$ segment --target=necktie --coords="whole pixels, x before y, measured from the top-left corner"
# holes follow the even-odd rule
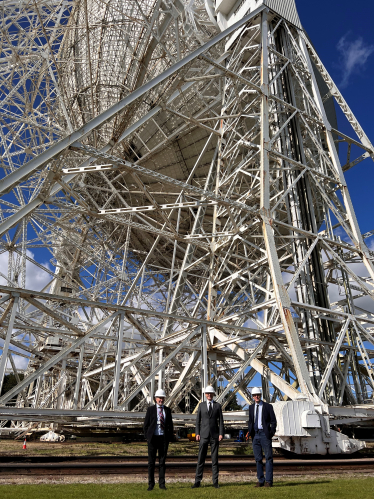
[[[163,411],[163,406],[159,407],[159,414],[160,428],[163,432],[165,428],[165,421]]]
[[[258,418],[259,406],[260,405],[256,404],[256,410],[254,426],[255,431],[258,431]]]
[[[210,417],[212,413],[212,405],[209,401],[208,413]]]

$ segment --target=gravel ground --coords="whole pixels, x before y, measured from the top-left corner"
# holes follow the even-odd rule
[[[40,456],[69,456],[73,455],[80,456],[115,455],[119,456],[132,455],[147,455],[146,442],[131,444],[111,443],[113,444],[93,443],[53,444],[36,441],[28,442],[27,457]],[[95,483],[99,484],[142,483],[147,484],[147,478],[144,474],[140,475],[104,475],[98,475],[36,476],[0,476],[0,484],[46,484]],[[254,472],[244,474],[225,471],[220,473],[220,481],[233,483],[238,482],[256,483],[256,477]],[[25,455],[20,441],[0,440],[0,455]],[[168,456],[185,454],[194,455],[198,449],[198,444],[184,441],[172,445]],[[276,480],[289,481],[297,480],[299,481],[314,480],[321,477],[331,479],[342,479],[342,474],[328,475],[324,473],[323,475],[289,475],[276,475]],[[182,473],[180,475],[167,478],[168,483],[194,483],[194,474]],[[224,454],[234,454],[251,453],[252,448],[240,448],[228,445],[219,450]],[[374,473],[351,473],[347,470],[344,474],[344,478],[353,478],[374,477]],[[212,483],[208,472],[207,477],[202,481],[208,485]],[[367,450],[374,450],[374,443],[370,443]]]
[[[146,456],[148,452],[147,444],[145,441],[134,443],[108,442],[109,443],[95,442],[75,442],[69,441],[62,443],[55,443],[41,442],[37,440],[27,441],[27,451],[23,450],[23,440],[12,440],[0,439],[0,456],[23,456],[27,454],[28,457],[45,456],[59,456],[63,457],[72,456],[117,456],[121,457],[131,455]],[[175,443],[174,442],[169,445],[168,456],[186,455],[197,456],[199,446],[197,442],[189,442],[186,438]],[[232,455],[253,455],[252,446],[248,444],[241,444],[230,441],[225,442],[220,445],[219,454]]]
[[[78,476],[69,476],[58,477],[48,476],[42,476],[0,477],[0,485],[13,484],[24,484],[28,485],[35,484],[70,484],[77,483],[84,484],[97,483],[95,484],[142,483],[147,484],[147,477],[144,475],[108,475]],[[294,481],[296,480],[301,482],[319,479],[342,480],[342,474],[320,475],[292,475],[288,474],[286,475],[275,475],[275,481]],[[220,482],[225,483],[246,482],[256,484],[256,478],[255,473],[246,474],[225,472],[220,472]],[[166,483],[194,483],[194,475],[181,474],[177,477],[167,477]],[[351,473],[347,470],[344,474],[344,478],[348,479],[370,477],[374,477],[374,473]],[[211,479],[209,475],[202,483],[207,485],[211,484]]]

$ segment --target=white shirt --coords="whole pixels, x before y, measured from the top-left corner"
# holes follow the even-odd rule
[[[260,400],[259,404],[255,403],[254,420],[254,424],[256,419],[256,415],[257,405],[258,407],[258,429],[261,430],[263,429],[262,420],[262,414],[263,402],[264,401]]]
[[[164,435],[164,431],[161,429],[160,416],[160,408],[163,410],[164,422],[166,417],[165,413],[164,406],[160,406],[157,404],[156,403],[157,419],[157,423],[154,435],[160,436]]]
[[[209,405],[210,403],[213,411],[213,400],[209,401],[207,399],[207,409],[209,414]]]

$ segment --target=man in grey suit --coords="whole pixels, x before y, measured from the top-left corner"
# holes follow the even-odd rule
[[[218,462],[218,458],[219,442],[223,439],[224,429],[222,410],[221,405],[213,400],[215,393],[213,386],[208,386],[205,391],[206,401],[200,403],[197,414],[196,423],[196,440],[200,442],[198,460],[196,472],[195,482],[192,488],[198,488],[203,477],[203,471],[209,443],[211,447],[212,470],[213,480],[213,486],[219,489],[218,480],[219,473]]]

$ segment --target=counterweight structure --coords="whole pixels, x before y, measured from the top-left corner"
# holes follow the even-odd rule
[[[180,424],[189,421],[207,383],[216,386],[224,409],[236,393],[251,405],[250,385],[261,382],[265,399],[276,405],[279,445],[295,452],[352,452],[362,445],[330,429],[330,425],[368,422],[374,418],[372,349],[374,316],[370,309],[374,294],[374,256],[360,231],[343,172],[370,156],[374,160],[374,149],[303,30],[294,1],[146,0],[37,0],[33,2],[8,0],[2,1],[1,90],[1,252],[0,387],[6,373],[13,372],[18,383],[0,397],[0,419],[22,432],[43,421],[70,424],[119,424],[140,421],[158,386],[167,390],[167,400]],[[349,137],[337,129],[333,99],[354,129]],[[226,421],[239,424],[247,419],[243,411],[227,415]]]

